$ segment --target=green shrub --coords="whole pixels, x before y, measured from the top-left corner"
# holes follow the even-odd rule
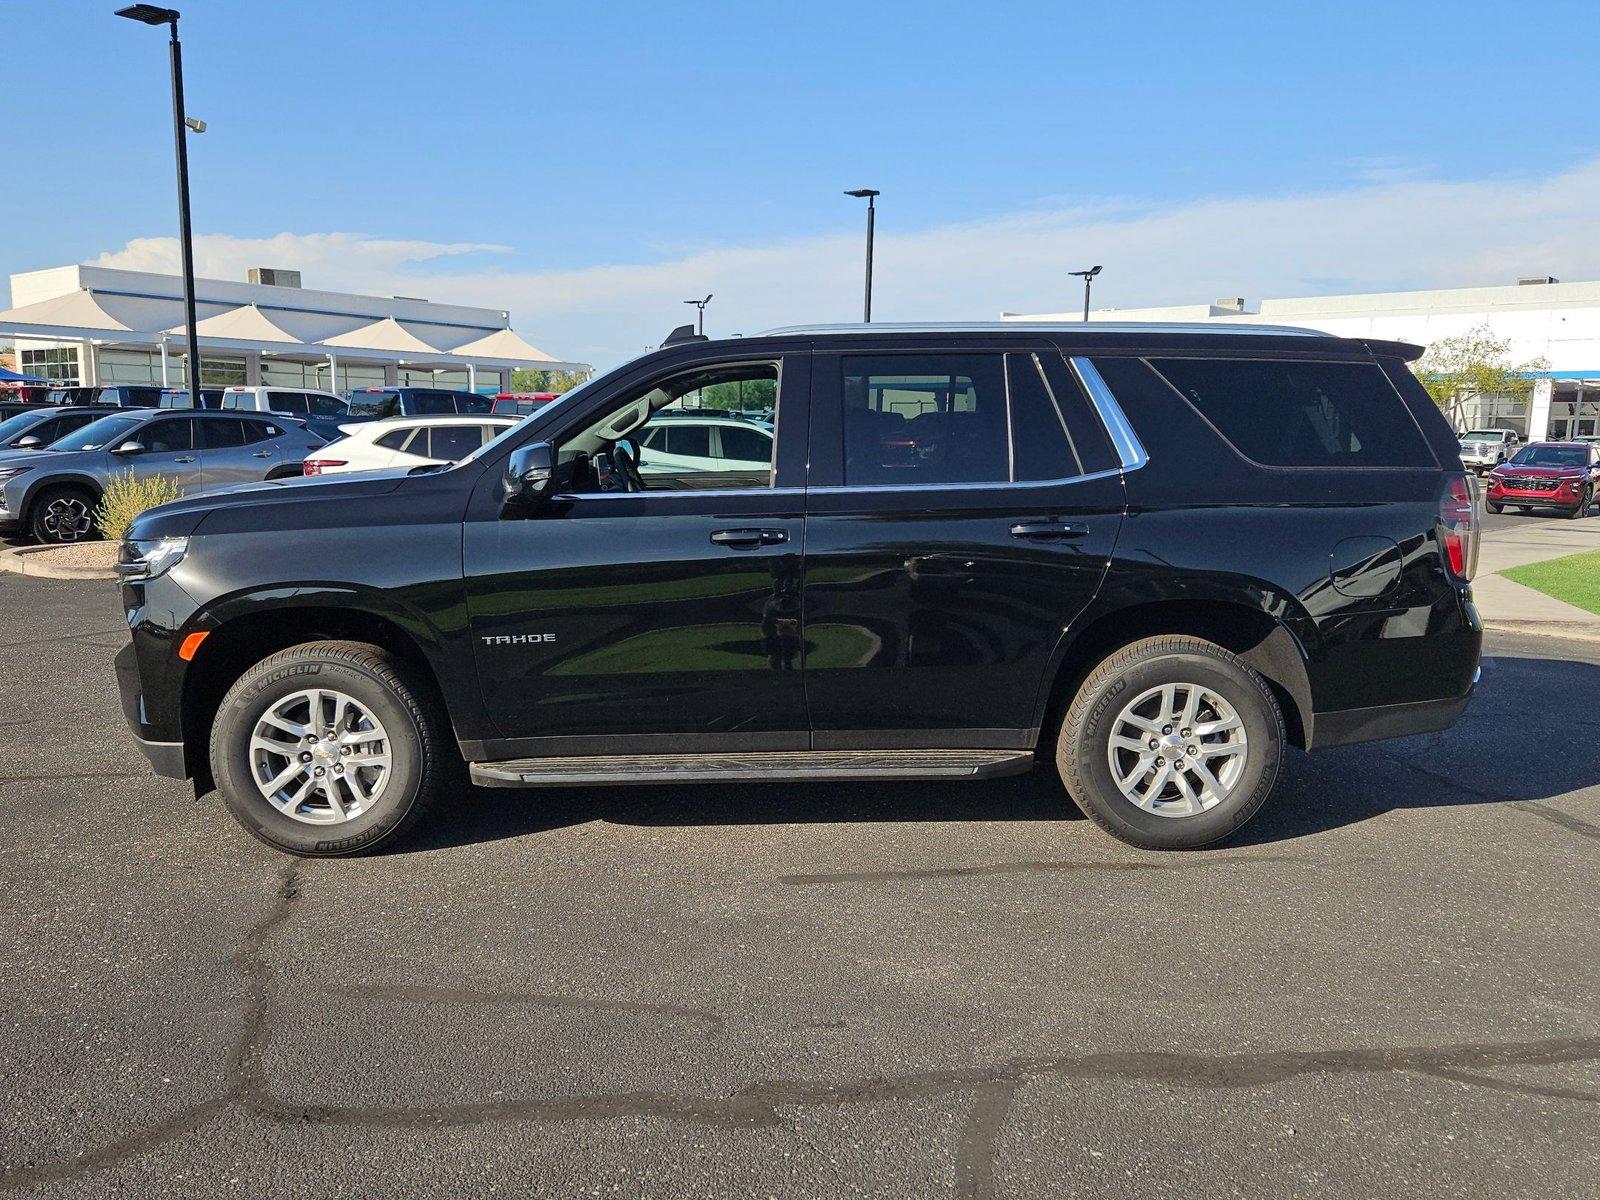
[[[95,521],[104,537],[119,540],[138,516],[149,509],[182,497],[184,491],[175,478],[163,476],[137,477],[131,469],[112,475],[94,515]]]

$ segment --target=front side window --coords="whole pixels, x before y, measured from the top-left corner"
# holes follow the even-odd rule
[[[775,361],[711,367],[672,377],[631,395],[560,446],[561,488],[579,493],[594,492],[765,488],[773,486],[775,439],[770,435],[779,397],[779,369]],[[718,455],[716,434],[756,433],[758,441],[741,442],[737,456],[728,454],[728,440]],[[729,416],[741,413],[752,414],[767,427],[735,427]]]
[[[145,426],[138,434],[138,440],[143,443],[145,450],[152,453],[170,453],[193,449],[191,422],[184,419],[154,421]]]
[[[1244,456],[1260,464],[1278,467],[1319,468],[1355,467],[1433,468],[1436,464],[1415,422],[1379,366],[1355,362],[1307,362],[1201,359],[1152,359],[1149,364]]]
[[[920,486],[961,483],[1008,482],[1010,477],[1005,378],[1002,356],[996,354],[846,356],[842,359],[844,476],[845,486],[903,485]]]
[[[53,450],[76,451],[89,451],[115,446],[126,440],[141,423],[141,418],[135,415],[127,416],[107,416],[91,422],[79,430],[59,439],[48,447]]]
[[[464,414],[486,414],[492,412],[493,402],[490,397],[470,394],[461,394],[456,397],[457,403],[457,411]]]
[[[450,393],[419,391],[411,394],[409,404],[411,415],[442,415],[455,413],[457,410],[454,398]]]

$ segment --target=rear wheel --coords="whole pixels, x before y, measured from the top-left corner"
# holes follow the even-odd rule
[[[1504,506],[1500,504],[1487,501],[1485,506],[1487,511],[1493,514],[1501,514]]]
[[[1056,754],[1058,768],[1075,803],[1102,828],[1123,841],[1145,849],[1173,850],[1199,848],[1224,838],[1251,819],[1270,796],[1281,762],[1285,728],[1277,700],[1262,677],[1221,646],[1193,637],[1169,635],[1132,643],[1104,660],[1083,683],[1062,724]]]
[[[48,544],[68,544],[92,538],[96,533],[93,514],[97,501],[93,493],[82,487],[67,485],[49,487],[34,501],[30,515],[30,531],[38,542]]]
[[[328,857],[367,853],[399,838],[419,819],[444,786],[450,763],[439,715],[401,662],[378,647],[354,642],[319,642],[292,647],[255,664],[233,685],[219,706],[212,730],[210,757],[213,776],[229,812],[253,835],[276,848],[301,856]]]

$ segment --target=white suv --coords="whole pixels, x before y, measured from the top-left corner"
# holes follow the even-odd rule
[[[640,445],[639,470],[644,474],[671,474],[683,472],[746,472],[769,469],[773,460],[774,432],[768,423],[735,417],[715,415],[681,415],[670,411],[656,415]]]
[[[339,422],[349,420],[349,403],[333,393],[312,389],[269,386],[230,386],[222,390],[219,408],[229,410],[269,413],[297,418],[314,433],[326,440],[339,437]]]
[[[463,459],[516,423],[520,418],[484,416],[399,417],[342,425],[345,436],[328,444],[304,462],[303,473],[307,476],[441,464]]]

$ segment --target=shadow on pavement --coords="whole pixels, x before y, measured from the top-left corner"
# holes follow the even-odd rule
[[[1454,728],[1442,733],[1287,756],[1276,794],[1261,815],[1226,845],[1258,845],[1305,837],[1366,820],[1391,810],[1544,800],[1600,785],[1600,666],[1586,662],[1514,657],[1485,658],[1484,677],[1468,710]],[[410,853],[520,836],[596,820],[639,826],[1083,820],[1047,765],[1027,775],[982,782],[751,784],[617,787],[605,789],[459,789],[418,835],[393,852]]]

